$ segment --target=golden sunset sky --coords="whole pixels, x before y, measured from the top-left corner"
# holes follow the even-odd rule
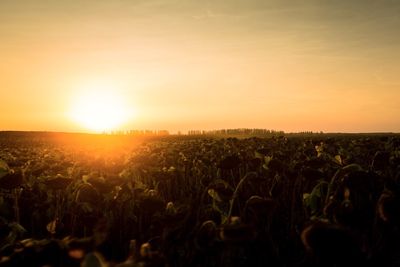
[[[80,118],[83,106],[110,100],[112,109],[121,108],[110,115],[110,120],[122,112],[124,118],[117,122],[114,129],[166,129],[172,132],[194,129],[247,128],[264,128],[288,131],[361,132],[400,131],[400,0],[349,0],[345,1],[329,0],[243,0],[239,1],[151,0],[64,0],[0,0],[0,130],[92,131],[88,121]],[[101,91],[102,99],[94,98]]]

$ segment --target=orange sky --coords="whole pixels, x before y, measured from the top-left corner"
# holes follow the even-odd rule
[[[134,114],[117,128],[124,129],[166,129],[172,132],[191,129],[248,128],[264,128],[288,131],[363,132],[391,131],[400,132],[400,16],[400,2],[363,0],[339,1],[256,0],[208,1],[148,0],[138,1],[70,0],[66,1],[2,0],[0,4],[0,130],[88,131],[88,127],[71,118],[71,110],[87,90],[97,90],[95,85],[114,92]]]

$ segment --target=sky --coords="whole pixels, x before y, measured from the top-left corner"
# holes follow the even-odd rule
[[[94,131],[78,118],[82,109],[75,106],[84,100],[90,106],[90,97],[82,98],[88,92],[107,91],[106,96],[112,95],[129,115],[115,127],[119,129],[166,129],[172,132],[194,129],[263,128],[292,132],[299,131],[348,132],[400,132],[400,1],[392,0],[233,0],[229,1],[163,0],[67,0],[0,0],[0,130]]]

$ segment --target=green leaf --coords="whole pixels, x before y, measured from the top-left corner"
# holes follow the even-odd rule
[[[7,163],[4,161],[0,159],[0,178],[1,178],[8,174],[10,170],[10,169]]]
[[[351,172],[357,171],[361,171],[363,170],[361,166],[357,164],[350,164],[348,165],[347,165],[342,168],[344,172],[348,173]]]
[[[311,215],[313,215],[317,214],[322,205],[320,205],[324,198],[324,187],[328,187],[328,183],[324,181],[321,181],[315,186],[310,194],[308,193],[303,194],[303,199],[304,205],[310,209],[311,213]]]
[[[86,213],[92,213],[94,209],[93,208],[89,203],[83,203],[81,204],[82,210]]]
[[[270,156],[265,156],[264,159],[265,164],[267,164],[268,165],[272,159],[272,157]]]
[[[264,155],[256,151],[255,152],[255,156],[254,154],[255,158],[264,159]]]

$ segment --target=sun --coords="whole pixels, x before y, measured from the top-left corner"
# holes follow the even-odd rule
[[[115,130],[130,119],[132,115],[132,111],[125,102],[123,97],[115,90],[100,87],[82,91],[80,91],[73,103],[71,110],[71,116],[73,120],[89,130],[97,132],[101,132]]]

